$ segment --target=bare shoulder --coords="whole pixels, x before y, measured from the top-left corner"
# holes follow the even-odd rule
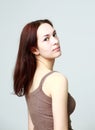
[[[60,92],[58,93],[63,92],[67,92],[68,90],[68,80],[66,76],[58,72],[56,72],[52,73],[49,77],[48,75],[47,81],[46,81],[48,85],[51,92],[51,93]]]
[[[53,77],[51,78],[62,79],[63,80],[67,80],[67,77],[63,74],[59,72],[54,72],[51,76]]]
[[[55,72],[48,77],[48,82],[50,82],[50,83],[52,82],[54,84],[56,85],[56,84],[61,84],[62,83],[63,84],[63,83],[68,83],[68,80],[66,76],[58,72]],[[52,81],[50,82],[50,81]]]

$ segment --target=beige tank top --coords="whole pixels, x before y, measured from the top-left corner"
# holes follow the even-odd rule
[[[34,127],[34,130],[54,130],[53,125],[53,121],[52,106],[52,98],[48,96],[43,92],[42,87],[44,81],[46,77],[54,72],[55,71],[51,72],[50,72],[43,77],[40,83],[38,88],[27,96],[26,97],[27,104],[30,114]],[[71,126],[70,114],[74,111],[75,105],[75,101],[71,95],[69,93],[68,95],[68,113],[69,125],[68,123],[69,127],[69,130],[73,130]]]

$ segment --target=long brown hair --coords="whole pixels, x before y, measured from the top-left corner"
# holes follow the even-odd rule
[[[32,83],[33,78],[36,68],[36,60],[35,55],[31,52],[31,48],[34,47],[38,48],[37,47],[37,30],[40,25],[44,23],[47,23],[51,25],[52,26],[53,26],[51,22],[47,19],[42,19],[44,20],[37,20],[29,23],[25,25],[25,26],[22,31],[20,38],[20,40],[18,52],[16,63],[14,71],[13,79],[14,83],[14,93],[18,96],[22,96],[28,94],[29,91]]]

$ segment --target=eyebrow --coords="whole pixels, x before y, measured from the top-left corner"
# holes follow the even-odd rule
[[[42,36],[44,37],[49,36],[51,34],[46,34],[44,35]],[[54,30],[52,34],[57,32],[56,31],[56,30]]]

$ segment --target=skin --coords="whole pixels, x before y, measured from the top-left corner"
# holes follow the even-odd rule
[[[33,83],[31,87],[30,92],[32,92],[36,90],[39,85],[40,82],[44,75],[51,71],[53,71],[53,69],[55,58],[59,57],[61,54],[60,46],[58,37],[57,36],[56,32],[52,26],[46,23],[40,25],[37,31],[38,44],[37,42],[38,47],[37,48],[33,48],[31,49],[32,53],[34,53],[36,57],[37,61],[37,68],[34,76]],[[58,72],[54,72],[54,73],[50,75],[46,78],[42,87],[43,92],[48,96],[52,98],[52,107],[54,122],[54,130],[68,130],[68,114],[67,109],[68,91],[68,82],[65,76],[61,74]],[[28,130],[33,130],[33,124],[31,120],[29,112],[28,113]]]

